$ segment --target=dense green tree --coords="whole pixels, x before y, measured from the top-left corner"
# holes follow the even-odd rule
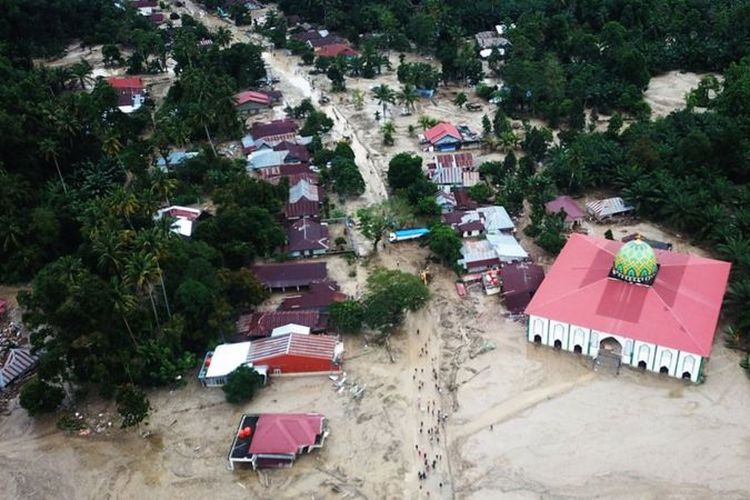
[[[425,177],[422,168],[422,157],[409,153],[403,152],[394,156],[390,161],[387,176],[390,187],[395,190],[408,188]]]
[[[22,408],[26,410],[30,416],[35,416],[40,414],[52,412],[60,405],[64,398],[65,394],[62,388],[58,386],[48,384],[37,377],[34,377],[22,387],[20,394],[19,402]]]
[[[226,384],[222,386],[225,396],[227,402],[236,405],[251,400],[255,394],[263,385],[263,377],[253,368],[244,365],[239,367],[227,376]]]
[[[380,268],[372,273],[368,279],[368,287],[364,302],[364,321],[369,327],[385,333],[400,325],[403,320],[406,311],[415,311],[421,308],[429,298],[429,292],[426,286],[418,276],[396,270],[388,270]]]
[[[452,227],[442,224],[438,224],[431,227],[429,238],[429,245],[432,253],[440,259],[442,263],[450,267],[455,266],[457,261],[460,257],[460,250],[462,246],[462,241],[460,237]]]
[[[333,184],[333,188],[340,196],[358,196],[365,192],[365,182],[355,162],[351,159],[343,157],[337,157],[332,160],[329,172],[330,178]]]
[[[388,215],[386,209],[382,204],[369,207],[357,210],[357,217],[361,234],[373,243],[373,251],[377,253],[377,248],[385,232],[389,227]]]
[[[332,322],[340,333],[353,333],[357,332],[362,328],[363,320],[363,312],[362,305],[357,301],[349,299],[345,301],[333,303],[329,308],[329,312]]]
[[[125,428],[139,425],[147,416],[150,408],[150,404],[144,392],[140,389],[131,384],[125,384],[118,388],[116,398],[117,410],[122,418],[121,428]]]

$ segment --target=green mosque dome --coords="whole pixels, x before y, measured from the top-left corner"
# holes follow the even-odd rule
[[[658,270],[658,266],[655,252],[649,244],[639,239],[635,239],[624,244],[616,254],[611,272],[611,276],[631,283],[650,284],[653,282]]]

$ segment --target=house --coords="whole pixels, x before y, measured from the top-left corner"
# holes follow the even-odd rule
[[[177,205],[158,210],[154,218],[156,220],[160,220],[165,217],[175,219],[170,229],[175,233],[188,238],[192,235],[199,220],[204,214],[202,210]]]
[[[473,154],[469,152],[459,152],[455,153],[452,153],[436,155],[433,160],[437,168],[459,168],[466,171],[473,171],[475,167],[475,162]]]
[[[483,50],[490,49],[499,48],[503,49],[503,51],[512,45],[509,39],[502,36],[495,31],[483,31],[475,34],[475,40],[479,48]]]
[[[198,375],[199,380],[204,387],[219,387],[225,384],[229,375],[241,366],[251,367],[264,376],[277,376],[285,374],[327,374],[340,371],[343,349],[343,345],[336,337],[324,335],[309,335],[309,328],[305,334],[292,331],[257,340],[218,345],[213,351],[207,352]],[[296,329],[300,325],[286,325]]]
[[[306,146],[290,141],[285,140],[273,146],[273,149],[277,151],[287,151],[288,153],[284,162],[285,164],[306,163],[310,161],[311,155]]]
[[[442,190],[437,193],[435,198],[436,204],[440,207],[442,215],[453,212],[456,208],[457,203],[455,196],[452,192],[447,192]]]
[[[250,133],[253,141],[263,139],[269,144],[274,145],[286,140],[295,140],[298,126],[293,120],[287,119],[281,119],[263,123],[255,123],[251,126]]]
[[[495,233],[486,235],[487,240],[495,252],[499,260],[503,263],[521,262],[528,259],[528,254],[512,234]]]
[[[293,204],[303,200],[320,203],[322,201],[320,187],[307,180],[303,179],[289,187],[289,203]]]
[[[359,52],[348,45],[344,43],[333,43],[331,44],[322,46],[315,48],[315,54],[321,58],[335,58],[341,56],[341,57],[350,58],[359,56]]]
[[[313,333],[323,333],[327,328],[327,316],[315,310],[306,310],[302,311],[281,311],[259,312],[240,316],[236,323],[236,329],[238,337],[266,337],[270,335],[275,328],[292,323],[304,326],[309,327]]]
[[[118,102],[118,108],[124,113],[130,113],[140,108],[145,101],[147,95],[142,78],[138,77],[109,77],[106,81],[116,91]]]
[[[273,104],[270,96],[261,92],[250,90],[246,90],[235,95],[234,97],[235,107],[239,113],[248,114],[257,113],[261,111],[270,109]]]
[[[345,45],[349,42],[346,39],[336,35],[330,34],[326,36],[318,38],[314,38],[307,40],[306,44],[313,49],[317,49],[333,45]]]
[[[326,280],[328,276],[326,262],[306,262],[302,263],[288,263],[258,264],[252,267],[253,273],[266,289],[285,291],[288,289],[298,291],[302,288],[309,287],[312,283]]]
[[[575,201],[574,199],[568,196],[558,196],[558,197],[544,204],[545,210],[548,214],[556,214],[561,211],[565,211],[565,223],[568,228],[574,228],[580,226],[585,218],[585,214]]]
[[[460,168],[453,167],[449,168],[444,168],[439,167],[430,171],[428,176],[433,183],[444,189],[449,189],[453,187],[470,187],[475,185],[480,181],[479,172],[466,171]]]
[[[294,163],[292,164],[284,164],[262,169],[256,173],[265,180],[271,181],[272,178],[285,177],[290,178],[295,176],[299,178],[306,178],[311,182],[317,184],[318,175],[311,171],[307,163]],[[294,183],[290,182],[290,186]]]
[[[719,315],[731,267],[730,263],[675,252],[655,250],[643,240],[638,239],[625,243],[573,234],[567,242],[525,311],[528,316],[527,336],[529,341],[593,357],[596,365],[625,365],[698,382],[702,381],[705,364],[711,353]]]
[[[526,262],[518,262],[504,264],[500,272],[502,292],[506,307],[511,314],[521,314],[529,303],[544,279],[544,271],[542,267],[532,263]]]
[[[487,240],[465,240],[460,251],[462,256],[457,262],[466,272],[473,273],[484,271],[488,269],[499,267],[501,263],[494,249]]]
[[[458,129],[453,125],[448,123],[443,122],[425,131],[424,132],[422,142],[427,143],[436,151],[453,151],[460,148],[462,140],[462,136]]]
[[[288,243],[287,252],[290,257],[299,257],[325,255],[330,248],[329,233],[327,225],[319,223],[310,219],[300,219],[290,226],[287,232]]]
[[[301,219],[320,219],[320,203],[303,199],[294,203],[286,203],[282,211],[284,219],[288,221],[293,221]]]
[[[249,171],[255,171],[271,167],[275,167],[284,164],[284,161],[289,151],[275,151],[272,149],[261,149],[252,152],[248,157],[246,167]]]
[[[453,189],[453,195],[455,196],[456,204],[456,210],[473,210],[478,207],[478,203],[469,197],[468,190],[464,189]]]
[[[635,209],[632,205],[628,205],[621,197],[613,197],[606,199],[593,201],[586,203],[586,209],[589,214],[594,217],[598,222],[613,217],[625,215],[633,212]]]
[[[25,348],[12,348],[7,351],[7,355],[0,368],[0,390],[4,389],[17,380],[21,378],[33,370],[38,365],[38,358],[32,354],[30,350]]]
[[[279,308],[281,310],[312,310],[327,311],[328,307],[335,302],[342,302],[347,300],[347,295],[339,291],[339,287],[335,283],[326,281],[324,282],[317,282],[311,284],[307,293],[293,296],[288,298],[283,301]]]
[[[463,238],[474,237],[487,233],[492,233],[511,232],[515,230],[514,224],[504,207],[494,206],[489,206],[467,211],[458,210],[451,213],[446,213],[441,216],[441,221],[455,229]]]
[[[165,172],[172,168],[178,167],[188,160],[198,156],[200,152],[190,152],[182,149],[180,150],[174,150],[168,153],[167,158],[161,157],[157,158],[156,166],[161,170]]]
[[[232,441],[228,455],[229,467],[234,470],[235,464],[249,463],[254,470],[265,468],[287,468],[292,466],[298,454],[307,453],[314,449],[322,447],[328,434],[325,416],[315,413],[299,413],[297,414],[246,414],[241,417],[237,432]]]

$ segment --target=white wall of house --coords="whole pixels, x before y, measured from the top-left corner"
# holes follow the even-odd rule
[[[605,338],[612,337],[622,345],[621,360],[623,364],[638,368],[640,362],[645,362],[647,370],[659,373],[663,367],[667,368],[667,373],[671,376],[679,378],[686,372],[690,374],[690,380],[697,383],[702,366],[703,358],[698,355],[625,337],[532,315],[528,318],[527,339],[531,342],[536,342],[538,335],[539,343],[551,347],[558,347],[563,350],[575,352],[578,345],[581,349],[581,353],[594,358],[598,357],[600,342]]]

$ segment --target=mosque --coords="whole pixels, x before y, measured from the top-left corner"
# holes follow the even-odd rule
[[[598,361],[614,360],[618,366],[625,365],[698,382],[702,382],[704,366],[710,355],[730,270],[730,263],[669,251],[655,250],[640,238],[624,243],[573,233],[524,312],[528,315],[527,335],[529,341],[588,356]]]

